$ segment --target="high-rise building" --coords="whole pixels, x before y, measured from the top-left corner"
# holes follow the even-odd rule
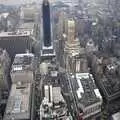
[[[46,47],[50,47],[51,45],[51,28],[50,15],[50,8],[49,1],[48,0],[44,0],[43,3],[42,7],[43,13],[43,34],[44,46]]]
[[[26,53],[22,54],[16,54],[15,58],[12,65],[11,73],[12,85],[9,97],[7,103],[6,109],[4,115],[4,120],[12,120],[10,119],[19,120],[27,120],[34,119],[34,97],[35,91],[34,93],[35,88],[33,83],[34,77],[34,55],[31,53]]]
[[[58,39],[61,39],[63,35],[64,31],[65,19],[65,13],[64,12],[60,12],[59,17],[57,28],[57,35]]]
[[[16,54],[15,58],[12,65],[11,75],[12,83],[16,83],[20,81],[21,82],[28,83],[32,83],[34,78],[33,74],[34,72],[34,55],[30,53],[27,53],[23,54]]]
[[[73,20],[68,20],[67,23],[67,39],[69,42],[73,42],[75,39],[75,21]]]
[[[0,120],[2,115],[3,116],[5,109],[5,107],[4,107],[7,101],[9,94],[9,93],[11,86],[11,81],[9,73],[10,69],[10,60],[9,56],[6,51],[7,50],[0,49]]]
[[[71,62],[74,61],[74,57],[80,53],[82,49],[81,47],[80,49],[80,44],[79,39],[76,39],[71,42],[69,41],[66,41],[64,51],[64,60],[66,67],[65,65],[66,71],[67,69],[70,73],[71,69],[73,71],[70,67],[72,65]]]
[[[7,50],[8,52],[8,53],[12,59],[12,61],[15,55],[16,54],[21,53],[25,53],[27,49],[28,50],[31,52],[32,52],[33,42],[35,41],[34,37],[33,37],[31,32],[29,31],[21,31],[23,32],[19,31],[15,31],[17,32],[4,32],[0,33],[0,47]]]
[[[0,98],[1,96],[1,91],[2,93],[5,89],[5,91],[9,91],[10,89],[11,82],[9,77],[10,63],[10,59],[8,53],[7,54],[6,50],[4,50],[0,49]]]
[[[55,49],[54,51],[51,35],[51,29],[50,14],[50,8],[49,1],[47,0],[43,0],[42,8],[43,16],[43,41],[41,55],[42,60],[45,59],[53,59],[55,56]]]

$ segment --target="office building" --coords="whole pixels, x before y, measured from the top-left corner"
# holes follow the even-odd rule
[[[31,117],[31,106],[32,98],[31,100],[32,96],[31,95],[32,91],[32,87],[30,83],[25,83],[19,82],[16,84],[12,84],[12,86],[10,94],[6,108],[5,114],[4,115],[4,119],[2,120],[32,120],[30,119]]]
[[[113,114],[116,112],[118,112],[120,108],[119,103],[120,105],[120,87],[119,89],[120,82],[119,78],[120,72],[119,73],[120,69],[120,63],[118,58],[114,57],[108,57],[104,55],[104,56],[101,54],[97,54],[92,56],[92,72],[95,78],[97,84],[99,88],[101,93],[104,98],[105,105],[107,106],[106,111],[107,109],[108,113]]]
[[[88,66],[88,62],[87,57],[84,53],[83,55],[80,51],[80,54],[73,57],[75,58],[73,59],[72,60],[73,64],[72,62],[73,68],[71,69],[73,69],[75,73],[85,73],[89,72]]]
[[[61,88],[59,87],[54,87],[51,85],[45,85],[44,88],[44,98],[41,104],[40,109],[40,120],[47,119],[63,119],[63,120],[68,118],[67,113],[67,105],[61,93]]]
[[[0,48],[0,115],[0,119],[3,119],[1,117],[3,117],[5,109],[5,105],[6,105],[10,90],[11,86],[10,71],[10,65],[11,63],[8,53],[6,52],[7,51]]]
[[[77,18],[76,23],[76,29],[78,37],[79,35],[83,35],[85,31],[85,20],[83,19]],[[81,15],[79,14],[78,14],[79,16]],[[78,12],[79,12],[79,11],[78,10]]]
[[[64,31],[66,30],[64,30],[65,26],[64,28],[65,23],[65,19],[66,15],[62,10],[59,14],[58,22],[57,27],[57,35],[58,39],[62,39]]]
[[[7,25],[8,16],[10,16],[8,12],[3,12],[5,13],[0,13],[0,31],[7,31],[8,29],[8,23]]]
[[[76,21],[75,20],[71,18],[72,19],[69,18],[67,19],[65,19],[64,22],[64,32],[67,36],[67,40],[69,43],[74,42],[76,35],[75,31],[76,33]]]
[[[43,38],[44,44],[42,44],[46,47],[50,47],[51,45],[51,24],[50,20],[51,22],[50,17],[50,5],[48,0],[44,0],[42,5],[43,19]]]
[[[71,72],[70,64],[72,64],[69,62],[72,62],[71,59],[75,58],[73,57],[79,54],[80,52],[81,46],[80,48],[80,43],[79,38],[76,38],[75,35],[75,21],[72,19],[69,20],[67,20],[66,23],[66,29],[65,27],[66,31],[66,38],[64,50],[64,61],[65,63],[63,64],[67,65],[65,67],[67,71]]]
[[[62,40],[61,38],[58,42],[58,49],[56,51],[57,55],[56,53],[57,60],[59,61],[60,66],[64,67],[65,66],[64,62],[65,64],[64,59],[64,53],[65,43],[65,39],[63,35]],[[65,36],[66,36],[66,35],[65,34]]]
[[[77,85],[74,85],[74,89],[76,94],[75,93],[76,105],[77,105],[80,116],[79,115],[80,119],[82,119],[86,120],[92,118],[90,119],[94,118],[95,120],[96,114],[98,118],[98,114],[102,113],[101,112],[102,98],[102,97],[98,89],[95,84],[94,77],[93,79],[92,74],[86,73],[76,73],[76,77],[75,80],[76,78],[75,84]]]
[[[11,82],[9,74],[10,68],[10,63],[11,63],[8,53],[7,54],[6,50],[0,49],[0,91],[0,95],[4,93],[1,93],[3,91],[9,91],[10,90]]]
[[[0,35],[0,47],[7,50],[9,55],[10,55],[10,56],[13,62],[13,59],[15,55],[16,54],[21,53],[25,53],[27,49],[28,50],[31,52],[32,52],[32,47],[33,41],[34,41],[36,40],[32,37],[32,33],[29,31],[25,31],[19,32],[21,31],[18,31],[14,32],[1,32]]]
[[[69,72],[70,68],[69,69],[70,65],[69,63],[71,60],[72,59],[77,55],[79,54],[82,49],[80,47],[80,43],[78,38],[77,38],[71,42],[70,41],[66,41],[64,51],[64,60],[66,63],[65,62],[66,66],[66,70],[68,70]]]
[[[24,54],[16,54],[15,58],[12,65],[11,74],[12,83],[16,83],[20,81],[20,82],[27,83],[32,83],[34,79],[34,72],[35,68],[34,64],[35,66],[34,59],[34,55],[31,53],[26,53]]]
[[[10,66],[11,62],[8,54],[6,51],[7,50],[0,49],[0,117],[2,115],[3,116],[5,108],[6,107],[4,107],[7,102],[7,101],[9,94],[11,86],[10,71]]]
[[[51,85],[49,86],[45,85],[47,86],[44,86],[44,93],[46,100],[50,103],[52,103],[53,99],[52,101],[53,98],[52,97],[52,86]]]
[[[67,23],[67,39],[71,44],[75,39],[75,21],[73,20],[68,20]]]
[[[33,22],[35,22],[35,19],[37,10],[36,6],[28,5],[29,6],[25,6],[21,7],[21,14],[20,12],[21,21],[22,19],[24,23]]]
[[[51,30],[51,23],[50,16],[51,18],[50,13],[50,5],[48,0],[44,0],[42,5],[43,19],[43,42],[42,47],[41,56],[43,60],[46,59],[51,59],[55,57],[56,55],[54,48],[53,41],[52,43]]]
[[[36,40],[39,40],[40,36],[40,25],[38,25],[38,23],[33,22],[29,22],[27,23],[23,23],[17,27],[17,31],[23,33],[24,32],[28,32],[29,31],[30,32],[30,36],[35,40],[33,44],[36,42],[39,42]]]
[[[17,30],[22,32],[25,31],[30,31],[31,35],[33,35],[35,30],[35,23],[33,22],[27,22],[29,23],[24,23],[20,25],[17,29]]]

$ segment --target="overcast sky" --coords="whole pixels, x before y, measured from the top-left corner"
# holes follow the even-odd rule
[[[4,4],[8,4],[10,5],[15,4],[13,5],[17,4],[20,4],[24,2],[25,3],[36,1],[42,1],[40,0],[0,0],[0,5],[1,3]]]
[[[44,1],[42,0],[0,0],[0,5],[1,3],[4,4],[10,4],[8,5],[16,4],[27,3],[31,2],[30,3],[34,1],[39,2]],[[48,0],[51,1],[62,1],[60,0]],[[68,1],[70,0],[65,0]]]
[[[0,4],[4,4],[9,5],[7,4],[12,5],[25,3],[30,3],[35,1],[36,2],[42,2],[44,0],[0,0]],[[73,0],[50,0],[48,0],[53,2],[54,1],[71,1]],[[78,0],[74,0],[73,1],[77,1]]]

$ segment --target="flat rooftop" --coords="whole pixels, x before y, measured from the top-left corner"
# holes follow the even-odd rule
[[[85,107],[87,107],[98,102],[101,102],[102,98],[102,97],[94,82],[94,80],[91,74],[87,73],[77,73],[76,76],[76,82],[77,80],[76,84],[78,84],[75,86],[78,86],[76,90],[77,98],[79,103],[83,105]]]
[[[31,96],[30,98],[31,94],[31,84],[23,84],[19,83],[17,84],[13,84],[11,90],[7,105],[4,117],[4,120],[12,120],[12,119],[16,120],[29,119],[30,117],[30,102]]]
[[[30,36],[31,34],[32,33],[28,30],[29,31],[25,31],[19,32],[20,31],[10,32],[1,32],[0,34],[0,38],[5,37],[10,37],[23,36]]]
[[[17,29],[34,29],[35,22],[34,24],[34,22],[30,22],[28,23],[24,23]]]
[[[14,61],[13,60],[12,71],[16,72],[14,71],[20,71],[25,69],[29,69],[30,67],[30,70],[32,66],[33,68],[34,59],[34,55],[31,53],[27,53],[23,54],[16,54]]]
[[[119,89],[120,82],[119,78],[115,77],[112,77],[111,75],[111,79],[115,80],[113,82],[108,80],[110,79],[108,78],[104,76],[104,77],[100,82],[101,88],[103,88],[104,92],[105,95],[106,93],[108,100],[115,99],[118,97],[120,97],[120,87]]]
[[[120,97],[120,86],[119,88],[120,84],[120,80],[119,77],[120,75],[119,70],[120,64],[119,59],[118,59],[114,57],[110,57],[107,59],[105,59],[111,61],[106,65],[106,69],[104,71],[103,76],[102,78],[98,78],[102,80],[98,80],[99,87],[107,100],[108,101],[114,100]]]
[[[32,53],[28,53],[24,54],[16,54],[13,64],[14,65],[29,65],[33,62],[34,56]]]

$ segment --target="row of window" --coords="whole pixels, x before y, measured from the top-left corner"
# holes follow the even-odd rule
[[[84,115],[87,115],[96,111],[100,109],[101,107],[101,105],[97,105],[95,106],[90,108],[84,112]]]

